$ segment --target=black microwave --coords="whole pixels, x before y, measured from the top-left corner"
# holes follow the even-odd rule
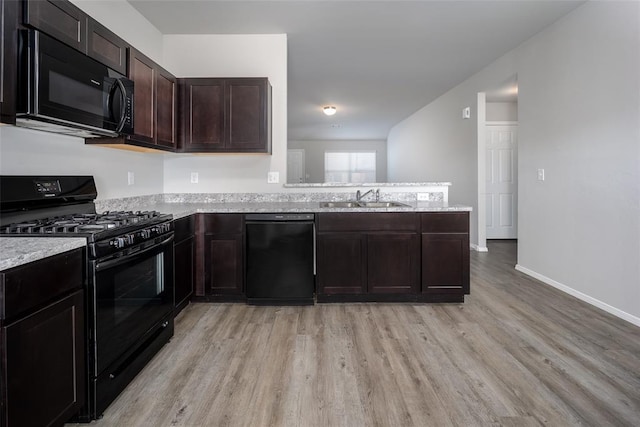
[[[76,50],[36,30],[25,30],[20,33],[18,72],[18,94],[16,120],[16,125],[86,138],[97,137],[112,137],[133,133],[133,95],[134,83],[121,74]]]

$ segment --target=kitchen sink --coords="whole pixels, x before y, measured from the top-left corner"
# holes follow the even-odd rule
[[[321,202],[319,207],[330,208],[356,208],[361,207],[360,203],[358,202]]]
[[[335,202],[320,202],[320,207],[327,208],[379,208],[402,207],[408,207],[410,206],[399,202],[371,202],[343,201],[337,201]]]
[[[379,208],[400,207],[408,207],[408,205],[402,203],[396,202],[357,202],[359,203],[361,207],[372,208]]]

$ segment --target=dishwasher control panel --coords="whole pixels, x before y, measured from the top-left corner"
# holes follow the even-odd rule
[[[268,214],[249,214],[245,215],[245,220],[248,221],[314,221],[314,213],[270,213]]]

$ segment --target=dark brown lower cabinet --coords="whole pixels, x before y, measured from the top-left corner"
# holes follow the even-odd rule
[[[422,292],[434,294],[464,294],[469,292],[469,239],[467,234],[446,233],[436,234],[423,233],[422,238]]]
[[[430,212],[426,213],[402,212],[373,212],[363,213],[351,212],[347,213],[318,213],[317,218],[317,300],[321,302],[342,301],[412,301],[435,302],[463,302],[465,294],[469,294],[469,212]]]
[[[196,288],[195,295],[206,300],[227,301],[245,300],[244,279],[244,216],[240,214],[199,214],[196,223]]]
[[[317,298],[319,302],[347,300],[360,301],[415,299],[419,293],[420,273],[420,250],[418,229],[419,225],[416,213],[318,213],[317,256]]]
[[[463,301],[464,295],[470,293],[470,255],[469,232],[469,215],[467,211],[458,213],[440,213],[422,214],[422,293],[430,296],[435,300],[456,300]]]
[[[28,426],[55,426],[63,424],[79,411],[86,398],[84,311],[85,303],[84,283],[85,277],[85,253],[83,248],[58,255],[0,272],[0,298],[3,302],[2,316],[0,320],[0,359],[1,369],[0,382],[1,410],[0,425],[9,427]]]
[[[194,224],[194,215],[187,217],[178,219],[174,221],[175,240],[174,249],[174,271],[175,279],[174,288],[175,310],[174,314],[177,315],[183,308],[187,306],[194,290],[194,273],[195,247]]]
[[[7,374],[5,399],[6,405],[5,426],[34,426],[61,425],[77,412],[84,400],[85,392],[83,388],[84,376],[84,291],[80,290],[27,317],[2,328],[4,346],[4,362],[3,371]]]
[[[367,248],[368,292],[379,294],[414,294],[418,292],[420,272],[419,241],[417,233],[380,233],[367,235]]]
[[[356,295],[365,294],[367,287],[367,273],[365,260],[366,256],[366,241],[364,236],[360,233],[338,232],[332,233],[319,234],[317,240],[317,293],[322,295],[349,294]]]
[[[205,263],[205,280],[207,293],[215,295],[239,295],[243,294],[243,265],[242,261],[243,245],[243,236],[235,234],[207,234],[204,239],[205,245],[204,251]]]

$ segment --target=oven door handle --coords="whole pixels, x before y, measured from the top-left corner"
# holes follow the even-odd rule
[[[141,251],[136,252],[131,254],[114,259],[101,262],[96,262],[95,267],[94,266],[96,272],[114,267],[121,264],[125,263],[131,260],[144,255],[147,253],[157,249],[160,247],[173,243],[174,239],[173,233],[171,233],[171,236],[163,241]]]

